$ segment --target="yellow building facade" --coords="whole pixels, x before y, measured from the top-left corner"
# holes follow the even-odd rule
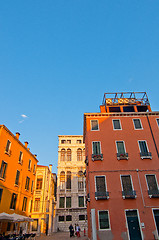
[[[22,144],[19,139],[20,134],[17,132],[15,136],[5,125],[0,125],[0,213],[5,212],[10,214],[14,213],[22,215],[29,216],[30,215],[30,211],[32,204],[34,187],[35,181],[35,177],[37,165],[38,159],[37,161],[36,155],[33,155],[28,147],[28,141]],[[12,230],[14,227],[12,223],[9,228],[6,223],[1,226],[0,233]]]
[[[41,233],[45,233],[49,235],[54,231],[55,208],[56,206],[56,174],[52,173],[52,165],[46,166],[38,165],[37,167],[35,185],[35,189],[33,199],[32,212],[31,216],[34,220],[31,231],[37,233],[35,234],[40,235]]]

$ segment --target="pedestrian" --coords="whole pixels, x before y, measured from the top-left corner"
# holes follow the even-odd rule
[[[84,227],[84,236],[86,236],[86,231]]]
[[[69,229],[70,233],[70,237],[74,236],[74,229],[72,225],[73,224],[70,224]]]
[[[76,227],[77,237],[80,237],[80,228],[78,224],[77,225]]]
[[[76,229],[77,227],[75,223],[75,235],[76,237],[77,233]]]

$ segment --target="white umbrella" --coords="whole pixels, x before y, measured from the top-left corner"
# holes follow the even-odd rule
[[[10,215],[12,214],[8,214],[4,212],[2,213],[0,213],[0,221],[12,221],[15,219]]]
[[[14,222],[21,222],[28,221],[32,221],[32,219],[28,217],[14,213],[10,215],[13,217]]]

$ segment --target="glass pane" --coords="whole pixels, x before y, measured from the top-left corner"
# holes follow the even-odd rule
[[[117,144],[118,153],[121,154],[125,154],[124,142],[122,141],[118,141]]]
[[[141,129],[142,128],[141,124],[140,119],[133,119],[135,127],[135,129]]]
[[[98,130],[98,120],[91,120],[91,129],[94,130]]]
[[[144,141],[139,141],[140,149],[141,153],[147,153],[148,151],[146,144],[146,142]]]
[[[146,175],[146,177],[148,185],[149,190],[158,190],[157,184],[156,181],[155,175]]]
[[[123,191],[132,191],[132,187],[131,180],[130,176],[123,176],[121,177],[122,181]]]
[[[108,229],[109,227],[109,226],[108,211],[99,211],[99,221],[100,229]]]
[[[101,154],[100,147],[100,142],[93,142],[93,154]]]
[[[106,192],[105,177],[103,176],[100,177],[99,175],[97,178],[96,176],[96,191],[99,192]]]
[[[120,120],[113,120],[114,129],[121,129],[120,122]]]

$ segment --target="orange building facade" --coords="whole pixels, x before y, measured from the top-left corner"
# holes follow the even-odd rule
[[[38,160],[36,159],[36,155],[33,155],[28,147],[28,142],[25,142],[24,145],[20,142],[19,137],[20,134],[17,132],[15,136],[5,125],[0,125],[0,213],[5,212],[10,214],[14,213],[22,215],[29,216],[31,208],[33,196],[36,169]],[[4,223],[0,230],[2,233],[8,231],[13,231],[15,226],[11,226],[15,224],[8,224]]]
[[[87,199],[88,231],[89,238],[95,240],[113,239],[122,240],[134,240],[132,239],[142,240],[159,239],[159,146],[159,112],[152,112],[150,106],[146,93],[116,93],[112,94],[105,94],[102,105],[100,107],[100,113],[84,113],[84,137],[86,152],[86,177]]]

